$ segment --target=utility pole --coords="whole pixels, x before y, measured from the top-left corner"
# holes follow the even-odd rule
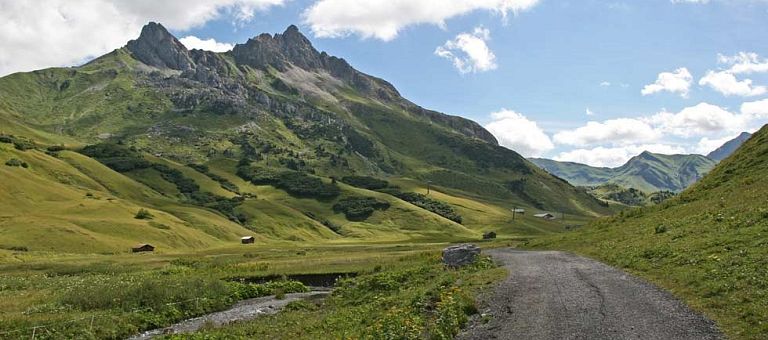
[[[431,181],[426,181],[427,187],[427,195],[431,194],[430,193],[430,187]]]
[[[513,206],[513,217],[512,219],[514,223],[516,215],[516,210],[517,210],[516,206]]]

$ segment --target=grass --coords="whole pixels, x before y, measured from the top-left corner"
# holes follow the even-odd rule
[[[297,306],[273,320],[294,326],[284,334],[296,334],[307,330],[302,326],[313,324],[314,335],[320,334],[319,324],[335,334],[369,334],[379,327],[393,327],[405,319],[392,318],[394,310],[401,310],[423,321],[416,329],[433,332],[454,333],[466,320],[466,311],[472,312],[472,296],[480,287],[503,276],[504,271],[485,264],[460,271],[444,270],[439,263],[439,250],[446,244],[407,244],[314,246],[297,247],[286,244],[267,247],[246,245],[179,254],[105,255],[66,255],[50,253],[0,251],[0,269],[4,274],[0,281],[0,337],[27,338],[31,336],[31,327],[42,325],[35,338],[123,338],[144,329],[160,327],[179,320],[223,308],[238,300],[256,296],[305,290],[301,284],[280,282],[257,285],[239,283],[240,278],[313,273],[362,273],[357,278],[340,283],[340,288],[327,303],[316,309]],[[233,335],[265,332],[261,326],[245,324],[210,332]],[[311,318],[311,323],[293,323],[298,318]],[[336,321],[325,324],[326,317]],[[280,328],[271,327],[270,332],[277,332]]]
[[[730,339],[764,339],[768,337],[768,240],[768,210],[766,206],[768,194],[768,127],[764,127],[735,153],[721,163],[697,184],[675,197],[657,206],[627,210],[611,218],[600,220],[577,232],[538,239],[530,242],[529,247],[568,250],[598,259],[644,277],[665,288],[714,320]]]

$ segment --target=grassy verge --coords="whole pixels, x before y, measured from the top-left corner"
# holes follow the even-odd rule
[[[495,267],[487,257],[475,265],[458,270],[444,269],[436,253],[429,252],[405,258],[397,264],[375,268],[374,272],[340,281],[331,297],[323,301],[314,303],[303,301],[291,303],[282,313],[220,328],[205,330],[194,335],[169,336],[170,339],[264,338],[269,339],[452,339],[468,321],[469,317],[477,312],[474,297],[479,289],[505,276],[505,270]]]

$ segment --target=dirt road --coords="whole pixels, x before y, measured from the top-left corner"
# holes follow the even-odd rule
[[[694,312],[670,294],[642,280],[610,266],[588,259],[567,253],[547,251],[524,251],[512,249],[495,249],[487,252],[507,267],[510,275],[494,291],[486,296],[481,312],[489,314],[489,322],[478,321],[457,338],[462,339],[659,339],[665,340],[684,339],[723,339],[713,322]]]

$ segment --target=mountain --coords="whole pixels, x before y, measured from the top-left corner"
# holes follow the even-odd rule
[[[596,186],[608,183],[620,185],[627,188],[633,188],[641,190],[647,193],[662,191],[679,192],[694,183],[715,166],[716,162],[706,157],[699,155],[665,155],[646,152],[632,158],[622,166],[615,168],[594,167],[583,164],[534,158],[529,160],[554,175],[564,179],[575,186]]]
[[[715,320],[728,337],[734,339],[768,339],[768,310],[765,305],[768,276],[765,260],[768,256],[768,211],[765,204],[768,196],[768,134],[768,126],[764,126],[731,155],[720,163],[699,181],[678,195],[657,206],[631,210],[596,222],[577,232],[534,242],[531,246],[573,251],[616,265],[643,276],[683,298],[690,305]]]
[[[0,226],[4,232],[0,246],[78,252],[120,252],[135,243],[148,242],[167,250],[210,247],[234,243],[243,235],[256,235],[259,242],[337,242],[341,241],[452,240],[479,237],[485,229],[493,228],[509,235],[528,235],[557,229],[555,225],[527,217],[510,227],[511,206],[554,211],[590,218],[611,212],[586,192],[546,173],[513,151],[499,146],[492,134],[473,121],[425,109],[403,98],[392,84],[354,69],[346,60],[317,51],[295,25],[280,34],[261,34],[223,54],[186,48],[160,24],[150,23],[127,45],[78,67],[46,69],[0,77],[0,159],[13,165],[0,166],[1,175],[13,181],[3,181]],[[153,218],[136,213],[144,208]]]
[[[747,140],[751,137],[751,134],[747,132],[742,132],[740,135],[729,141],[725,143],[721,146],[715,150],[706,155],[707,157],[716,161],[721,161],[729,156],[734,152]]]

